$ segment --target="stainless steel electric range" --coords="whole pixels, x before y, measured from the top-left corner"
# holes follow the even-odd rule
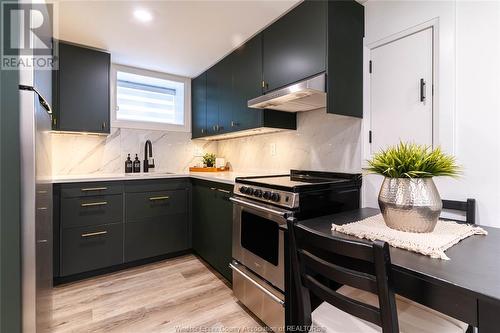
[[[285,283],[285,245],[286,219],[293,216],[299,220],[359,208],[361,178],[361,174],[352,174],[291,170],[291,174],[259,177],[245,177],[237,178],[231,201],[233,202],[233,233],[232,252],[233,260],[230,265],[233,271],[233,292],[239,300],[268,326],[278,332],[284,327]]]

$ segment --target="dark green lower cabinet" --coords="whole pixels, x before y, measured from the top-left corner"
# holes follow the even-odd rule
[[[189,233],[187,215],[183,213],[174,215],[151,217],[140,220],[125,223],[125,239],[124,248],[125,262],[129,262],[170,253],[186,250],[189,248]]]
[[[232,257],[232,204],[229,199],[232,193],[232,185],[193,179],[191,184],[188,179],[125,181],[106,185],[106,189],[117,188],[121,190],[81,197],[81,188],[97,188],[96,183],[54,185],[54,205],[56,212],[54,216],[54,249],[55,259],[54,277],[72,280],[86,274],[96,274],[109,267],[155,257],[179,253],[193,248],[197,254],[228,280],[232,282],[232,273],[229,267]]]
[[[104,269],[138,260],[174,254],[191,248],[190,183],[186,178],[174,179],[136,180],[110,182],[59,184],[54,185],[54,266],[54,277],[63,281],[73,280],[87,275],[98,274]]]
[[[232,258],[232,205],[229,199],[233,186],[229,185],[198,180],[193,180],[192,184],[193,234],[193,248],[197,254],[201,257],[228,280],[232,282],[232,274],[229,268],[229,264]]]
[[[62,276],[66,276],[111,266],[122,263],[123,257],[123,223],[118,223],[96,226],[92,226],[63,229],[61,237],[62,242],[61,247],[61,272]]]

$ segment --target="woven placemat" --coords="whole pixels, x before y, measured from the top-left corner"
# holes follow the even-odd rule
[[[332,230],[360,238],[371,240],[379,240],[387,242],[391,246],[408,250],[432,257],[447,260],[451,259],[443,252],[460,241],[472,235],[487,235],[487,231],[480,227],[473,225],[462,223],[457,223],[452,221],[438,220],[435,229],[429,233],[414,233],[401,231],[390,228],[386,225],[381,214],[378,214],[359,221],[347,224],[341,225],[332,224]]]

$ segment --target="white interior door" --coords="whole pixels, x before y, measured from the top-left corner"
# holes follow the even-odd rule
[[[433,29],[431,27],[375,48],[371,50],[370,102],[371,141],[370,150],[371,154],[401,141],[405,141],[428,145],[433,145],[433,98],[432,94],[433,78]]]

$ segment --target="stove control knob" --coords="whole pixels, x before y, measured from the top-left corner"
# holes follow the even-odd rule
[[[279,202],[280,200],[280,195],[277,193],[272,193],[271,196],[271,200],[275,202]]]
[[[244,194],[248,193],[247,192],[247,188],[248,189],[246,186],[243,186],[239,188],[239,192],[243,193]]]
[[[246,194],[249,195],[253,195],[254,191],[253,188],[248,187],[246,190]]]
[[[263,194],[263,198],[267,200],[269,200],[271,197],[271,192],[267,191],[266,190]]]
[[[262,191],[258,189],[254,191],[253,194],[255,197],[260,197],[258,198],[262,197]]]

